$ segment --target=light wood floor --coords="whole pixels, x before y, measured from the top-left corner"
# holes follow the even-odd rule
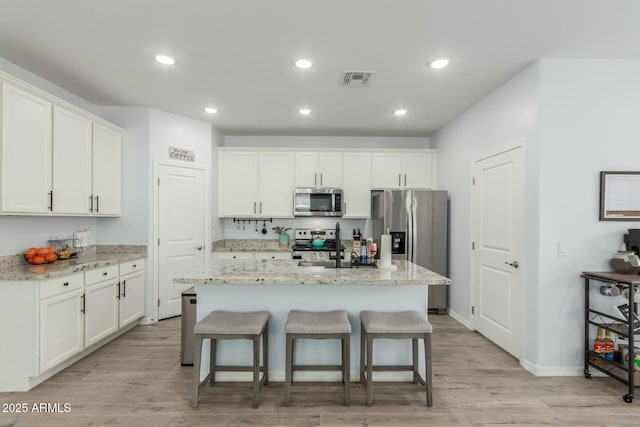
[[[479,335],[466,329],[448,316],[430,316],[433,325],[434,407],[424,407],[424,393],[412,387],[397,389],[377,383],[374,395],[374,407],[364,406],[364,397],[357,383],[352,386],[352,407],[343,407],[340,388],[326,386],[297,388],[289,407],[281,406],[282,384],[271,384],[262,390],[260,408],[251,410],[249,390],[243,385],[228,389],[204,388],[198,409],[191,409],[190,401],[192,367],[180,367],[180,318],[169,319],[150,326],[139,326],[27,393],[0,393],[0,403],[48,403],[70,403],[71,412],[55,414],[0,414],[0,426],[77,426],[84,425],[137,426],[286,425],[293,426],[340,425],[363,426],[408,426],[525,424],[530,425],[640,425],[640,397],[631,404],[623,403],[624,386],[608,378],[563,377],[539,378],[524,371],[514,359]]]

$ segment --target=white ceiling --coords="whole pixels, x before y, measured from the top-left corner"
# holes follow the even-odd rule
[[[0,0],[0,56],[97,105],[147,106],[203,120],[209,120],[224,134],[298,135],[428,136],[538,58],[640,58],[640,0],[180,0]],[[338,85],[344,70],[376,71],[368,88],[349,88]],[[428,60],[443,56],[451,58],[451,65],[443,70],[430,70]],[[177,63],[168,69],[153,60],[158,52],[175,56]],[[304,71],[294,68],[293,61],[299,57],[313,58],[314,68]],[[201,110],[209,104],[218,108],[218,114],[211,117]],[[395,117],[391,112],[400,106],[409,110],[405,117]],[[303,106],[313,109],[311,116],[301,117],[296,111]]]

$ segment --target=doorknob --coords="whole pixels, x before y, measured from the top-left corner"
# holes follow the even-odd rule
[[[509,265],[517,269],[518,267],[519,269],[519,265],[518,261],[512,261],[514,262],[509,263],[511,262],[505,262],[505,264]]]
[[[201,250],[205,247],[201,245],[193,248],[196,249],[200,251]]]

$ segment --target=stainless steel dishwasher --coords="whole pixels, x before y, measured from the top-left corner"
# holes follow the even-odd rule
[[[194,362],[193,349],[194,351],[194,328],[196,321],[196,312],[197,302],[195,290],[195,287],[191,287],[182,293],[182,305],[181,328],[181,365],[186,366],[192,366]]]

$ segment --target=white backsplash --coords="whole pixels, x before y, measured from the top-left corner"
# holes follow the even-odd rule
[[[371,221],[363,219],[354,219],[332,218],[312,217],[307,218],[273,219],[273,222],[266,221],[267,234],[262,234],[263,221],[258,219],[257,230],[256,232],[256,220],[246,221],[244,225],[240,222],[239,224],[228,218],[223,220],[224,234],[224,239],[275,239],[279,236],[271,229],[276,226],[283,227],[290,227],[289,236],[293,239],[293,231],[297,228],[324,228],[331,229],[335,228],[336,222],[339,222],[345,239],[351,239],[352,229],[359,228],[365,237],[371,236]]]

